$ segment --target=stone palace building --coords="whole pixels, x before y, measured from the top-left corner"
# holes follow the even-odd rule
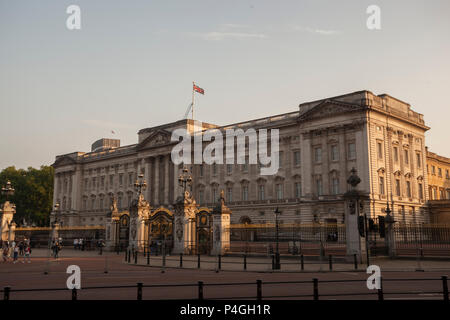
[[[201,164],[188,166],[193,179],[192,194],[201,207],[213,206],[217,201],[220,191],[224,190],[226,203],[232,211],[231,223],[259,223],[274,222],[274,210],[278,207],[282,213],[279,219],[281,223],[309,223],[315,221],[335,223],[343,223],[345,218],[343,194],[348,190],[347,179],[353,166],[361,179],[358,189],[369,197],[362,210],[370,217],[383,215],[388,200],[395,219],[400,222],[429,222],[430,217],[426,203],[436,193],[448,196],[449,190],[430,191],[427,170],[427,150],[425,146],[425,133],[428,129],[422,115],[412,110],[409,104],[386,94],[376,95],[369,91],[361,91],[348,94],[300,104],[297,111],[223,126],[199,122],[188,119],[140,130],[136,144],[120,147],[120,141],[115,139],[101,139],[93,144],[91,152],[76,152],[57,156],[53,165],[55,169],[54,203],[59,203],[60,220],[64,226],[87,225],[104,225],[113,197],[119,210],[126,211],[135,197],[134,183],[141,172],[148,185],[144,195],[153,208],[162,207],[172,211],[175,199],[183,193],[177,181],[183,165],[174,165],[171,160],[171,150],[178,142],[171,142],[171,132],[178,127],[193,132],[196,125],[203,129],[216,128],[224,131],[231,128],[280,129],[280,168],[276,174],[268,176],[260,175],[259,164]]]

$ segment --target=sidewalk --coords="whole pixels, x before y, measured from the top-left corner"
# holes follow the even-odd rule
[[[64,258],[85,257],[89,257],[100,256],[97,248],[93,250],[75,250],[69,247],[70,248],[63,247],[58,254],[60,258]],[[31,258],[40,258],[51,257],[51,250],[44,248],[33,248],[31,254]],[[118,255],[114,252],[110,252],[103,250],[102,255]],[[125,253],[119,253],[122,255]]]
[[[294,258],[289,258],[281,257],[280,263],[281,269],[274,272],[318,272],[318,271],[327,272],[331,271],[350,272],[366,272],[367,264],[358,264],[356,270],[353,263],[344,262],[342,258],[332,262],[330,271],[330,263],[327,256],[322,261],[318,260],[305,259],[302,270],[300,257]],[[412,259],[391,259],[383,257],[373,257],[370,261],[370,265],[378,265],[382,271],[445,271],[450,273],[450,261],[428,260],[423,260],[419,261]],[[220,262],[220,270],[225,271],[242,271],[265,272],[273,272],[272,267],[272,259],[268,257],[247,257],[245,262],[243,257],[231,256],[223,256]],[[219,269],[219,261],[218,257],[202,255],[200,258],[200,269],[213,271]],[[140,254],[137,260],[137,265],[163,268],[163,257],[159,256],[150,256],[149,265],[147,257]],[[182,260],[182,269],[198,269],[198,256],[194,255],[183,255]],[[165,257],[165,268],[180,268],[180,255],[174,255]],[[136,265],[133,255],[130,260],[130,265]],[[126,264],[125,257],[123,253],[123,260]]]

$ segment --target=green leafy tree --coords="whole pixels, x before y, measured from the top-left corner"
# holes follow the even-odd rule
[[[9,201],[13,202],[16,206],[16,213],[13,220],[20,226],[25,218],[28,224],[33,223],[39,226],[47,226],[49,222],[49,215],[52,209],[54,170],[52,166],[42,166],[38,169],[30,167],[26,170],[22,169],[17,169],[13,166],[0,171],[0,186],[5,186],[7,181],[10,181],[15,190],[14,195],[9,197]],[[0,198],[0,203],[3,203],[7,198],[2,194]]]

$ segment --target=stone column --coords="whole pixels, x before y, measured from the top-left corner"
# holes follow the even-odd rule
[[[314,160],[313,159],[311,141],[311,133],[307,132],[302,134],[301,135],[301,165],[301,180],[303,191],[303,197],[307,198],[311,198],[313,195],[313,181],[312,177],[313,171],[312,172],[313,167],[312,164]]]
[[[211,253],[213,255],[222,255],[228,251],[230,247],[230,229],[229,231],[230,223],[230,219],[231,211],[225,204],[224,193],[222,189],[220,196],[219,202],[217,206],[213,209],[212,215],[213,219],[213,247]]]
[[[151,192],[152,194],[152,179],[151,174],[152,176],[151,169],[151,163],[150,158],[146,158],[145,161],[145,180],[147,183],[148,188],[146,190],[146,198],[150,200],[148,201],[152,201]]]
[[[187,254],[193,253],[195,248],[195,218],[198,210],[198,206],[193,198],[190,193],[186,191],[183,196],[179,198],[175,204],[174,238],[174,244],[173,253],[176,254],[182,253]]]
[[[168,205],[169,203],[169,171],[170,159],[170,155],[166,155],[163,159],[164,163],[164,195],[163,200],[164,198],[164,204]]]
[[[356,174],[356,170],[352,168],[352,175],[346,180],[352,187],[350,191],[346,192],[343,196],[345,200],[345,213],[346,235],[347,260],[352,261],[353,257],[356,253],[358,261],[362,262],[365,261],[366,256],[365,247],[365,241],[366,239],[360,236],[358,228],[358,220],[360,215],[364,216],[362,204],[369,198],[355,188],[361,182],[360,178]]]
[[[159,157],[155,157],[154,160],[154,170],[155,174],[154,181],[154,203],[159,205],[160,204],[159,197],[159,188],[160,180],[159,182],[160,161]]]
[[[142,194],[138,197],[138,202],[131,206],[130,211],[130,223],[129,246],[130,249],[134,249],[139,251],[143,251],[146,244],[144,240],[145,240],[145,221],[148,220],[150,212],[150,205],[144,198]]]
[[[10,203],[9,201],[5,201],[2,208],[1,208],[0,212],[2,212],[1,223],[0,227],[1,235],[1,240],[3,241],[9,241],[12,235],[14,238],[14,232],[11,230],[13,226],[11,222],[13,219],[13,217],[16,212],[14,204]],[[13,233],[11,236],[11,232]]]

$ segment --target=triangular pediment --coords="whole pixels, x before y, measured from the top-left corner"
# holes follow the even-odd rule
[[[77,163],[75,162],[77,161],[72,158],[67,156],[63,156],[56,159],[52,166],[58,166],[71,165]]]
[[[169,144],[171,141],[171,133],[165,130],[161,129],[153,132],[146,138],[140,143],[138,144],[137,149],[140,149],[149,148],[161,146]]]
[[[327,117],[342,113],[351,112],[364,109],[360,105],[330,100],[325,100],[299,116],[299,120],[305,120],[317,118]]]

